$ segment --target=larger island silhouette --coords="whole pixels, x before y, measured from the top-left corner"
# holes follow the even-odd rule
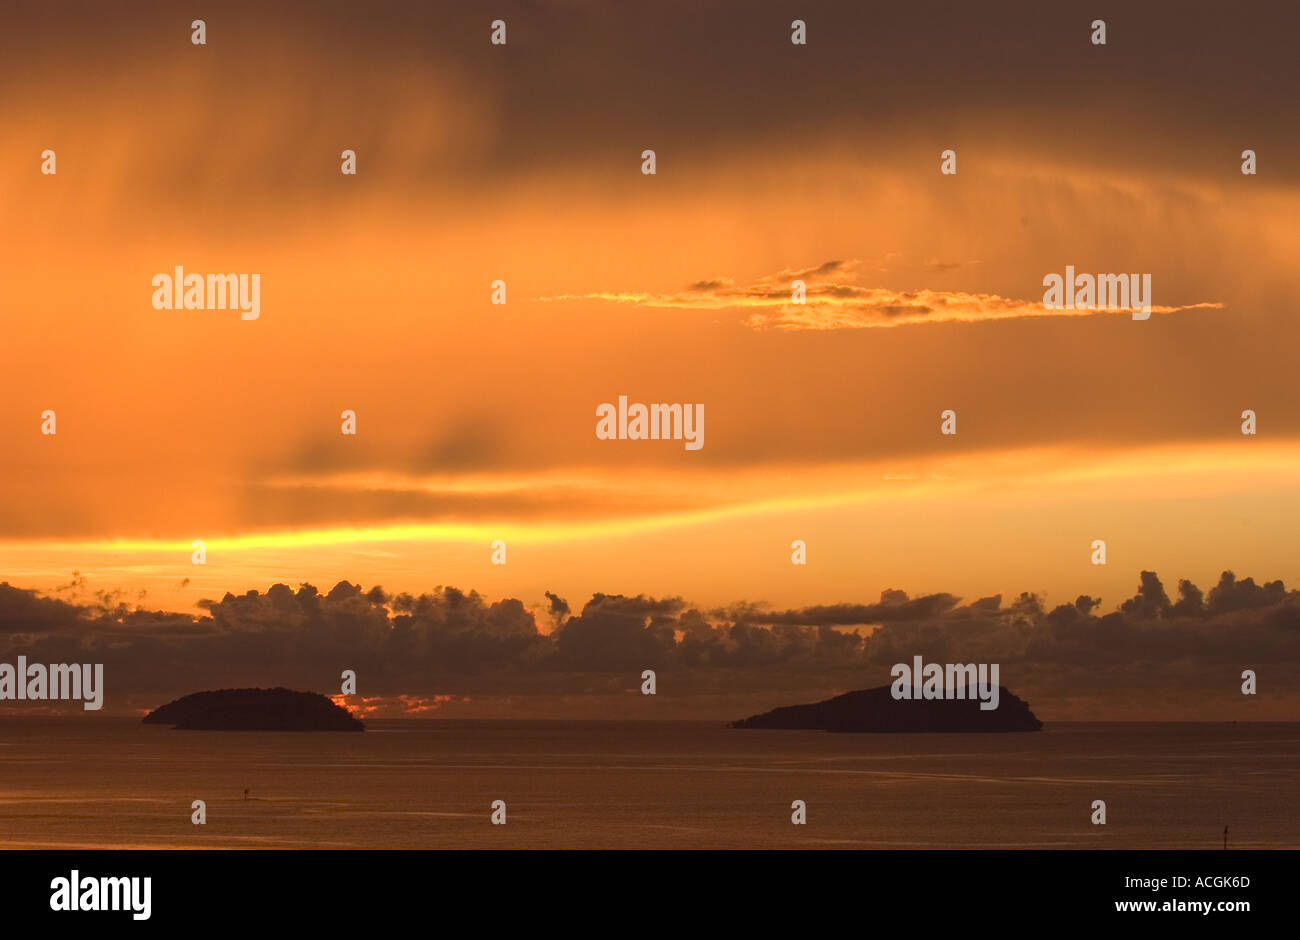
[[[889,685],[876,688],[848,692],[821,702],[782,707],[731,723],[729,727],[745,729],[814,730],[838,732],[886,732],[905,733],[928,732],[1007,732],[1040,731],[1043,725],[1032,712],[1027,703],[1004,688],[999,686],[999,708],[981,711],[979,701],[974,699],[894,699]]]

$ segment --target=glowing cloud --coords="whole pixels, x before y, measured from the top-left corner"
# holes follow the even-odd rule
[[[999,294],[925,289],[911,290],[854,285],[861,262],[832,260],[814,268],[784,270],[742,286],[727,276],[699,281],[678,292],[610,291],[537,298],[544,301],[592,300],[654,308],[750,310],[744,322],[753,329],[810,330],[854,329],[945,322],[976,322],[1034,317],[1064,317],[1130,313],[1123,309],[1046,309],[1041,302],[1003,297]],[[1195,308],[1223,308],[1223,303],[1203,302],[1186,305],[1153,305],[1150,312],[1164,314]],[[796,280],[804,283],[805,301],[799,304],[792,301],[792,285]]]

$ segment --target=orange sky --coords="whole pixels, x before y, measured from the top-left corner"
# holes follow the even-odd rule
[[[51,587],[79,569],[94,587],[148,589],[149,603],[172,609],[240,588],[345,578],[401,591],[451,583],[537,602],[545,591],[673,594],[710,604],[746,599],[792,604],[875,598],[884,587],[978,595],[1036,589],[1059,601],[1087,591],[1111,603],[1131,593],[1139,568],[1211,583],[1223,567],[1264,578],[1300,579],[1292,538],[1300,517],[1300,413],[1294,398],[1294,267],[1300,194],[1269,151],[1256,178],[1239,173],[1239,151],[1268,141],[1230,121],[1208,146],[1190,88],[1181,118],[1160,107],[1176,89],[1157,86],[1134,104],[1119,81],[1140,53],[1117,45],[1093,98],[1062,114],[986,90],[895,91],[913,101],[857,115],[845,89],[861,63],[815,45],[784,66],[835,102],[760,108],[725,82],[704,83],[708,49],[684,39],[678,67],[703,93],[690,105],[643,90],[642,59],[600,52],[609,100],[546,37],[613,30],[612,13],[521,20],[507,49],[432,56],[419,43],[370,45],[402,24],[269,27],[247,12],[211,21],[207,48],[151,17],[145,35],[158,54],[125,62],[111,41],[95,45],[96,13],[71,37],[36,19],[3,89],[10,103],[0,147],[0,301],[5,323],[0,419],[0,574],[18,586]],[[787,288],[792,273],[844,261],[838,285],[953,302],[954,319],[882,329],[791,329],[790,310],[727,303],[689,285],[712,280]],[[1043,276],[1069,264],[1084,272],[1151,272],[1156,303],[1175,309],[1138,323],[1126,315],[1019,316],[1041,304]],[[618,398],[705,404],[706,447],[596,440],[594,408]],[[191,272],[260,272],[263,314],[152,309],[150,277],[181,263]],[[1051,121],[1102,128],[1109,137],[1043,134]],[[958,176],[939,175],[939,152],[958,150]],[[640,175],[642,148],[658,148],[658,175]],[[345,146],[359,153],[356,178],[337,172]],[[358,412],[358,437],[338,434],[342,409]],[[808,541],[808,566],[788,563],[793,538]],[[1238,433],[1244,408],[1258,411],[1258,437]],[[1088,563],[1094,538],[1108,540],[1109,565]],[[945,408],[958,411],[957,437],[937,433]],[[493,538],[508,540],[508,564],[488,563]],[[190,565],[190,540],[208,542],[208,565]],[[59,174],[41,176],[39,153],[55,148]],[[509,303],[491,306],[489,284],[506,279]],[[58,412],[58,435],[39,434],[44,409]],[[1142,114],[1166,131],[1153,145]],[[438,41],[452,47],[459,14]]]

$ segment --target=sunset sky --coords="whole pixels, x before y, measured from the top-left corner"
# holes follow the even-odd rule
[[[0,35],[0,311],[5,325],[0,374],[0,581],[48,590],[81,571],[91,589],[145,591],[145,607],[198,614],[198,600],[307,580],[327,591],[338,579],[414,593],[449,584],[544,609],[548,590],[577,605],[594,593],[681,597],[697,605],[872,603],[888,589],[976,598],[1037,591],[1049,607],[1088,593],[1108,611],[1133,594],[1143,568],[1212,588],[1222,570],[1300,585],[1300,406],[1295,399],[1300,148],[1290,30],[1243,19],[1220,23],[1211,4],[1185,4],[1178,14],[1073,3],[977,7],[916,3],[881,9],[802,3],[656,5],[557,3],[438,10],[357,4],[215,4],[177,12],[166,5],[20,4]],[[1081,272],[1150,272],[1155,314],[1044,312],[1043,277],[1071,265]],[[597,440],[594,408],[622,394],[637,402],[703,402],[705,445]],[[260,272],[261,318],[226,310],[154,310],[150,279],[179,265],[197,273]],[[793,278],[808,281],[809,306],[788,304]],[[508,45],[489,45],[489,21],[508,21]],[[1108,19],[1108,45],[1090,45],[1089,22]],[[192,17],[207,18],[207,46],[189,43]],[[789,43],[793,17],[808,21],[808,45]],[[356,410],[358,436],[339,434],[341,410]],[[957,151],[958,175],[939,174],[942,150]],[[808,565],[791,565],[791,540],[807,541]],[[938,433],[943,410],[957,411],[958,434]],[[508,282],[508,304],[490,304],[492,280]],[[1090,563],[1092,540],[1107,541],[1108,565]],[[58,435],[39,433],[44,409],[57,411]],[[492,540],[507,541],[508,564],[490,564]],[[1258,413],[1258,435],[1240,433],[1242,410]],[[657,151],[657,176],[641,175],[643,149]],[[207,542],[207,565],[191,565],[191,540]],[[1240,173],[1245,148],[1258,153],[1258,176]],[[338,172],[346,148],[357,151],[357,176]],[[57,176],[39,172],[44,149],[57,151]]]

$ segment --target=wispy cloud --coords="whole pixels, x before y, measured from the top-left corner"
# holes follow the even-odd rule
[[[748,311],[744,322],[753,329],[826,330],[889,327],[942,322],[977,322],[1033,317],[1064,317],[1129,314],[1127,309],[1046,309],[1041,301],[1010,298],[991,293],[924,289],[908,290],[858,285],[861,262],[834,260],[805,269],[786,269],[743,285],[725,276],[696,281],[681,291],[666,293],[628,290],[606,291],[537,298],[544,301],[591,300],[648,307],[716,310],[729,309]],[[1221,303],[1203,302],[1185,305],[1152,305],[1151,313],[1166,314],[1194,308],[1223,308]],[[805,302],[792,302],[793,281],[798,280],[805,284]],[[943,263],[943,269],[952,269],[957,263]]]

